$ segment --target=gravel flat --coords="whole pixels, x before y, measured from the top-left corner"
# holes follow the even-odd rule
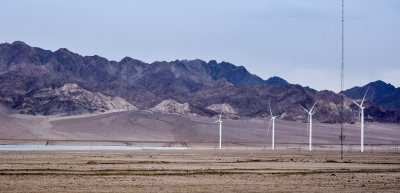
[[[322,151],[305,152],[291,151],[235,150],[198,150],[166,151],[153,150],[145,151],[0,151],[0,192],[400,192],[400,154],[396,152],[379,151],[362,153],[346,152],[344,159],[340,160],[337,151],[326,152]]]

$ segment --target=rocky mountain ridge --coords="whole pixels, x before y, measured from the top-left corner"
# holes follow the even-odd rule
[[[338,94],[328,91],[316,91],[310,88],[288,83],[279,77],[274,77],[264,80],[250,73],[242,66],[236,66],[227,62],[223,62],[195,60],[178,60],[169,62],[163,61],[149,64],[127,57],[118,62],[108,60],[99,56],[82,56],[63,48],[54,52],[33,47],[21,42],[0,44],[0,100],[9,107],[27,113],[34,114],[44,112],[40,106],[40,100],[31,98],[43,92],[54,94],[52,107],[58,107],[71,102],[75,99],[70,98],[66,101],[60,101],[60,97],[54,89],[61,88],[66,84],[74,84],[91,93],[100,93],[105,96],[118,97],[141,109],[150,109],[158,106],[165,111],[188,112],[202,116],[214,116],[220,113],[217,108],[210,108],[216,104],[225,104],[231,107],[230,111],[238,117],[264,117],[269,116],[268,102],[271,102],[274,113],[284,115],[283,119],[294,120],[306,120],[306,115],[300,106],[310,107],[317,98],[319,100],[315,116],[320,122],[338,123]],[[398,111],[392,110],[373,104],[365,111],[371,113],[371,117],[376,117],[375,121],[388,121],[388,115],[391,122],[399,122]],[[79,114],[93,111],[86,106],[76,105],[79,110],[72,110],[67,108],[49,109],[44,114],[62,113],[69,114]],[[346,97],[346,122],[356,122],[358,110],[351,104],[351,100]],[[166,104],[161,103],[166,100],[172,100]],[[188,108],[180,105],[188,103]],[[174,104],[170,110],[168,104]],[[47,100],[52,97],[48,97],[42,100]],[[381,115],[385,115],[383,119]]]
[[[400,88],[397,88],[390,84],[379,80],[379,81],[372,82],[364,86],[360,87],[354,87],[345,91],[344,92],[345,95],[351,98],[355,99],[359,99],[363,98],[364,94],[366,93],[367,89],[369,89],[367,95],[366,94],[366,99],[374,102],[387,108],[400,110]]]

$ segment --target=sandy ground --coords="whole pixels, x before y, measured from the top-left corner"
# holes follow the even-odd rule
[[[243,150],[198,150],[164,151],[82,151],[78,152],[64,151],[0,151],[0,192],[400,192],[400,152],[377,151],[361,153],[351,152],[345,152],[344,159],[339,160],[339,151],[312,151],[314,152],[288,150],[282,151],[267,151],[251,149]]]
[[[115,112],[102,114],[62,117],[48,117],[13,114],[0,107],[0,140],[24,140],[25,143],[38,140],[52,143],[64,141],[77,141],[104,142],[111,143],[118,142],[127,144],[135,142],[162,142],[166,144],[173,143],[217,143],[219,139],[218,125],[213,118],[194,116],[187,116],[172,114],[162,114],[149,111],[137,111]],[[223,120],[222,142],[229,144],[248,143],[271,144],[271,133],[267,136],[268,119],[256,118],[255,119]],[[300,122],[277,120],[275,124],[275,143],[280,144],[304,144],[308,143],[307,123]],[[400,125],[396,124],[367,123],[365,127],[365,144],[383,144],[400,145]],[[340,132],[340,124],[323,124],[315,121],[313,125],[313,144],[340,144],[338,136]],[[359,124],[346,124],[344,129],[346,137],[345,144],[360,144]]]
[[[366,123],[365,134],[365,153],[359,153],[359,124],[345,125],[344,160],[339,159],[339,125],[317,123],[313,124],[313,152],[307,151],[308,136],[306,123],[289,121],[277,120],[275,138],[277,151],[271,151],[271,135],[267,136],[268,119],[259,119],[223,120],[223,150],[217,150],[218,140],[218,126],[212,118],[155,113],[148,111],[131,111],[68,117],[44,117],[15,114],[0,106],[0,145],[107,145],[187,147],[191,150],[171,151],[145,150],[137,151],[0,151],[0,192],[400,192],[400,125],[392,124]]]

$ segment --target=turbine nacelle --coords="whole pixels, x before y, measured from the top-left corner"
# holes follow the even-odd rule
[[[220,113],[219,119],[216,121],[214,122],[217,122],[222,123],[223,121],[221,119],[221,115]]]
[[[273,120],[274,120],[278,117],[280,116],[273,116],[272,109],[270,104],[270,100],[269,102],[269,106],[270,114],[270,119]]]
[[[365,106],[362,106],[364,101],[363,101],[359,104],[353,100],[352,101],[353,103],[361,109],[365,109]]]
[[[300,105],[303,110],[309,114],[309,116],[311,116],[315,113],[313,111],[316,104],[317,104],[318,100],[317,100],[311,108],[312,109],[308,110],[301,105]]]

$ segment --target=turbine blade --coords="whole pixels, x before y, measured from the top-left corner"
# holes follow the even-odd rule
[[[271,118],[273,116],[271,107],[270,100],[269,101],[269,107]]]
[[[361,107],[358,103],[353,100],[351,101],[358,106],[360,109]]]
[[[366,96],[370,87],[368,87],[366,92],[363,98],[360,106],[362,106],[364,102]]]
[[[310,110],[310,112],[312,112],[314,108],[318,101],[318,99],[314,104]]]
[[[302,105],[300,105],[302,109],[308,113],[309,113],[309,111],[305,109]]]
[[[270,118],[269,125],[267,131],[267,136],[269,136],[269,132],[272,120],[271,122],[271,120]]]

